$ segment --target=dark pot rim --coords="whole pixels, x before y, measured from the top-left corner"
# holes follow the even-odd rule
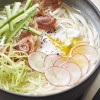
[[[62,94],[66,92],[72,91],[76,88],[84,83],[88,80],[89,80],[90,76],[91,78],[93,74],[98,70],[100,70],[100,58],[95,68],[88,76],[88,77],[83,80],[76,85],[69,89],[65,90],[62,91],[57,93],[51,94],[40,96],[24,95],[25,94],[14,93],[11,91],[5,90],[0,88],[0,90],[11,95],[19,96],[24,97],[35,98],[39,98],[37,97],[41,98],[45,97],[54,96]],[[91,0],[85,0],[85,2],[87,2],[95,12],[96,16],[97,14],[100,19],[100,11],[99,10]]]

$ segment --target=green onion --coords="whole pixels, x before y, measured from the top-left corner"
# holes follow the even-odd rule
[[[40,5],[36,4],[35,5],[31,7],[27,10],[26,9],[25,14],[27,14],[31,12],[33,10],[35,10],[33,9],[39,6]]]
[[[16,23],[19,22],[25,18],[28,14],[30,12],[36,8],[37,7],[39,6],[37,4],[33,6],[27,10],[26,11],[26,12],[18,16],[14,19],[13,19],[12,23],[14,27]],[[9,26],[8,23],[6,24],[4,25],[6,26],[3,26],[0,30],[0,36],[3,35],[1,34],[9,30]],[[1,24],[3,24],[6,23],[2,21]],[[9,22],[9,20],[8,18],[9,23],[11,20]]]
[[[24,8],[24,12],[25,11],[31,6],[32,2],[32,0],[27,0],[26,4]]]
[[[23,13],[24,13],[24,10],[22,10],[20,11],[11,17],[3,23],[0,25],[0,29],[10,22],[17,17]]]
[[[25,18],[28,14],[29,13],[35,9],[35,8],[39,6],[40,5],[36,4],[30,8],[29,9],[25,11],[25,13],[24,12],[24,10],[19,11],[19,12],[11,17],[3,23],[0,25],[0,29],[13,20],[20,16],[20,15],[25,14],[25,16]],[[22,20],[21,18],[20,20]]]
[[[9,25],[8,24],[6,25],[1,29],[0,30],[0,38],[1,36],[4,32],[5,32],[9,30]]]
[[[10,5],[6,6],[5,7],[6,13],[8,18],[12,17],[11,16],[11,10]]]
[[[14,24],[22,20],[33,10],[40,5],[37,4],[31,7],[27,10],[26,9],[25,13],[22,14],[13,20],[13,24]]]
[[[29,31],[33,34],[39,35],[43,34],[41,32],[30,27],[25,27],[23,28]]]
[[[6,6],[5,7],[5,8],[8,19],[11,18],[11,10],[10,5]],[[9,26],[11,31],[13,30],[13,26],[11,22],[9,22]]]
[[[15,3],[12,10],[12,15],[15,15],[18,11],[21,5],[21,2],[15,2]]]
[[[26,22],[28,22],[28,21],[31,17],[32,15],[36,13],[36,12],[37,11],[35,7],[34,10],[31,11],[28,16],[26,16],[23,20],[18,23],[13,31],[9,34],[8,35],[6,40],[5,43],[8,43],[13,36],[23,27]]]

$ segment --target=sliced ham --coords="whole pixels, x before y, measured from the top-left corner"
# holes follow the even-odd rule
[[[23,40],[21,39],[28,37],[26,36],[30,36],[33,35],[29,32],[25,30],[26,31],[22,31],[19,37],[19,40]]]
[[[47,8],[56,9],[57,8],[62,4],[63,0],[40,0],[40,4],[43,8]]]
[[[45,14],[45,15],[37,17],[36,16],[36,21],[38,25],[38,27],[44,30],[49,31],[53,28],[54,28],[54,27],[56,23],[56,19],[50,15],[49,14]]]
[[[26,52],[30,54],[31,53],[35,51],[36,51],[37,45],[37,36],[35,35],[36,36],[32,35],[30,36],[28,36],[19,41],[18,46],[19,44],[19,49]]]
[[[37,36],[36,35],[32,35],[31,33],[27,31],[23,31],[19,37],[18,43],[15,47],[14,45],[14,49],[21,50],[27,52],[29,54],[35,51],[36,51],[37,45]]]

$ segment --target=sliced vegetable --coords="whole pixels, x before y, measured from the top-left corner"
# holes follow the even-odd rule
[[[26,4],[24,8],[24,12],[25,11],[32,5],[32,0],[27,0]]]
[[[21,10],[17,13],[9,18],[8,20],[4,21],[5,22],[1,24],[0,27],[1,28],[5,26],[7,24],[12,21],[16,18],[23,14],[25,15],[25,17],[36,8],[40,5],[36,4],[24,12],[24,10]]]
[[[13,36],[23,27],[26,22],[28,22],[28,21],[31,17],[32,15],[36,13],[36,12],[37,11],[35,7],[34,10],[31,11],[28,16],[24,17],[26,18],[24,19],[16,25],[15,29],[9,34],[8,35],[6,40],[5,43],[8,43]]]
[[[55,66],[51,66],[53,67],[48,68],[45,72],[46,79],[53,85],[58,86],[63,86],[67,85],[70,81],[70,74],[67,70],[57,66],[58,67]]]
[[[3,33],[9,30],[9,25],[8,24],[6,25],[2,28],[0,30],[0,37],[1,37]]]
[[[39,72],[45,73],[43,72],[45,72],[45,68],[43,64],[44,60],[47,55],[45,53],[41,52],[35,52],[31,53],[28,57],[28,62],[31,68]]]
[[[16,14],[18,11],[21,5],[21,2],[15,2],[15,3],[12,10],[12,16]]]
[[[62,58],[58,58],[54,63],[53,66],[60,66],[65,63],[66,63],[69,58],[60,57]]]
[[[75,47],[74,47],[71,52],[72,55],[77,54],[78,54],[78,53],[86,56],[91,63],[95,63],[96,60],[97,62],[98,56],[97,50],[92,46],[90,45],[80,45]]]
[[[33,28],[29,27],[24,27],[24,29],[29,31],[33,34],[39,35],[43,34],[41,32]]]
[[[77,83],[80,79],[82,75],[82,73],[81,68],[77,65],[73,63],[66,63],[62,65],[61,68],[63,68],[69,71],[69,72],[71,76],[71,80],[69,84],[67,85],[73,85]]]
[[[4,23],[0,24],[0,29],[10,22],[14,19],[20,15],[24,13],[24,10],[22,10],[20,11],[8,19],[9,20],[4,21]]]
[[[86,74],[87,73],[90,66],[89,62],[87,58],[88,57],[83,56],[85,55],[80,54],[76,54],[74,55],[70,58],[69,58],[68,62],[75,63],[76,64],[81,68],[82,72],[82,76]]]
[[[11,9],[10,5],[6,6],[5,7],[5,8],[8,19],[11,18],[12,14],[11,13]],[[13,29],[13,26],[11,22],[9,22],[10,31],[14,30]]]
[[[6,13],[8,18],[12,17],[11,16],[11,9],[10,5],[6,6],[5,7]]]
[[[14,62],[6,55],[0,52],[0,56],[4,57],[5,59],[6,57],[7,62],[12,65],[14,65]]]
[[[52,54],[51,54],[47,56],[46,57],[44,61],[44,65],[46,69],[47,69],[52,66],[53,66],[54,62],[58,59],[62,57],[60,55]]]

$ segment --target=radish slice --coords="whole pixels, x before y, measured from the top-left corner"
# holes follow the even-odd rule
[[[89,45],[79,45],[81,46],[76,46],[71,52],[72,55],[77,54],[82,54],[86,56],[91,63],[93,63],[97,60],[98,56],[97,50],[93,47]]]
[[[57,66],[55,66],[57,67],[53,66],[49,68],[45,71],[45,75],[47,79],[52,85],[57,86],[63,86],[67,85],[70,81],[70,74],[67,70]]]
[[[82,76],[86,74],[87,73],[90,66],[89,67],[89,62],[87,58],[88,57],[83,56],[85,55],[80,54],[76,54],[74,55],[67,61],[70,62],[77,64],[81,69],[82,71]]]
[[[73,63],[66,63],[62,65],[61,68],[64,68],[69,71],[69,72],[71,76],[71,80],[69,84],[67,85],[73,85],[77,83],[80,79],[82,75],[82,74],[81,70],[79,66]]]
[[[44,65],[43,64],[44,60],[47,55],[45,53],[41,52],[35,52],[31,53],[28,57],[28,62],[31,68],[39,72],[40,72],[44,73],[45,69]]]
[[[62,57],[58,59],[54,62],[53,66],[62,66],[62,64],[66,63],[69,58],[64,58]]]
[[[46,69],[47,69],[52,66],[53,66],[54,62],[58,59],[62,57],[60,55],[52,54],[51,54],[47,56],[46,57],[44,61],[44,65]]]

